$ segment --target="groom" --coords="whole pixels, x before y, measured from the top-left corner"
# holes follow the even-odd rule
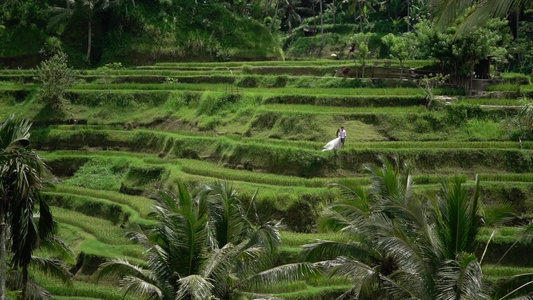
[[[344,127],[341,127],[340,133],[339,137],[340,136],[342,145],[344,148],[344,145],[346,137],[346,129],[345,131]]]

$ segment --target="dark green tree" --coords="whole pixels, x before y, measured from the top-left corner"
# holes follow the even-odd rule
[[[48,207],[39,194],[43,186],[43,178],[48,170],[39,155],[34,152],[29,146],[30,130],[31,124],[27,121],[10,116],[0,127],[0,251],[1,265],[0,299],[5,299],[5,285],[7,274],[6,254],[9,248],[13,254],[12,266],[16,268],[22,268],[22,276],[23,298],[26,294],[28,279],[28,267],[34,258],[31,254],[44,242],[51,241],[54,233],[54,223]],[[38,204],[40,216],[37,222],[33,219]],[[41,260],[44,266],[48,261]],[[6,236],[9,229],[10,236]]]

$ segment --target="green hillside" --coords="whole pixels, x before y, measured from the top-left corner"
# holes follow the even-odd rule
[[[316,226],[320,211],[329,204],[344,199],[339,190],[327,187],[333,182],[369,188],[371,178],[363,170],[364,165],[378,162],[378,156],[395,157],[411,165],[416,194],[423,197],[437,193],[441,179],[459,176],[471,190],[474,185],[474,174],[480,174],[483,201],[487,211],[509,202],[517,217],[504,227],[486,228],[479,237],[483,243],[492,240],[486,266],[496,263],[500,256],[515,240],[515,235],[533,214],[533,144],[527,140],[517,141],[521,131],[513,125],[522,104],[522,94],[499,94],[501,98],[470,98],[463,95],[464,91],[444,88],[434,90],[434,94],[451,96],[451,103],[438,103],[428,110],[424,91],[412,83],[392,80],[382,82],[333,77],[325,73],[320,76],[311,76],[300,70],[307,65],[338,67],[334,62],[301,62],[158,64],[152,67],[124,68],[106,72],[82,71],[77,75],[80,81],[66,92],[66,100],[60,110],[53,110],[39,98],[40,84],[34,80],[31,70],[16,73],[4,71],[0,102],[0,118],[4,119],[12,113],[33,120],[32,141],[57,178],[55,185],[44,193],[59,224],[59,234],[66,241],[77,257],[74,289],[66,288],[38,273],[32,273],[43,286],[62,299],[77,297],[115,299],[117,293],[104,287],[93,291],[95,269],[106,259],[127,257],[129,261],[143,265],[143,248],[124,237],[124,229],[133,223],[148,227],[154,222],[149,216],[152,201],[146,197],[162,187],[173,187],[179,179],[193,188],[217,180],[228,180],[240,193],[241,198],[246,204],[257,191],[255,204],[260,220],[281,220],[288,230],[282,233],[283,246],[276,263],[298,262],[299,247],[316,239],[347,239],[343,234],[319,233]],[[290,299],[332,299],[350,286],[350,282],[342,278],[304,280],[256,291]],[[521,272],[526,265],[516,260],[517,255],[530,252],[529,244],[521,241],[500,267],[488,271],[495,278],[508,272]],[[338,151],[321,152],[322,146],[334,137],[336,128],[344,126],[348,133],[346,147]],[[249,74],[259,68],[269,68],[273,75]],[[521,85],[520,92],[528,94],[529,85]],[[424,62],[412,61],[414,67]]]

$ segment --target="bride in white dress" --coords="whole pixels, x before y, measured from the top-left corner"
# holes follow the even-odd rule
[[[337,150],[342,148],[342,143],[340,133],[340,129],[337,129],[337,133],[336,134],[337,138],[329,142],[324,146],[322,151]]]
[[[322,151],[335,150],[341,149],[342,145],[341,139],[342,138],[338,137],[337,138],[329,142],[324,146]]]

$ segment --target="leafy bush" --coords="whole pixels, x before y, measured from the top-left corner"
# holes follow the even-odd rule
[[[449,125],[460,126],[466,123],[470,119],[484,116],[483,111],[479,106],[467,104],[461,104],[457,105],[450,105],[446,107],[446,111],[447,115],[446,120]]]
[[[353,45],[357,48],[357,52],[355,53],[354,54],[355,58],[361,59],[361,63],[363,67],[363,70],[362,77],[364,77],[364,72],[366,64],[366,59],[370,53],[370,51],[368,46],[370,39],[375,35],[372,33],[364,33],[360,32],[360,33],[355,34],[352,39],[352,41]]]
[[[64,52],[59,52],[47,60],[43,61],[37,69],[38,71],[38,78],[41,83],[41,98],[54,109],[59,109],[62,104],[66,90],[75,83],[75,76],[74,72],[67,64],[67,56]]]
[[[531,78],[527,75],[516,73],[504,73],[506,74],[502,74],[502,76],[506,83],[518,85],[527,85],[531,84]]]
[[[415,44],[413,40],[411,35],[404,34],[404,35],[397,36],[391,33],[382,38],[382,42],[389,48],[390,55],[395,58],[399,60],[402,70],[405,66],[404,65],[405,60],[415,57],[416,42]]]

